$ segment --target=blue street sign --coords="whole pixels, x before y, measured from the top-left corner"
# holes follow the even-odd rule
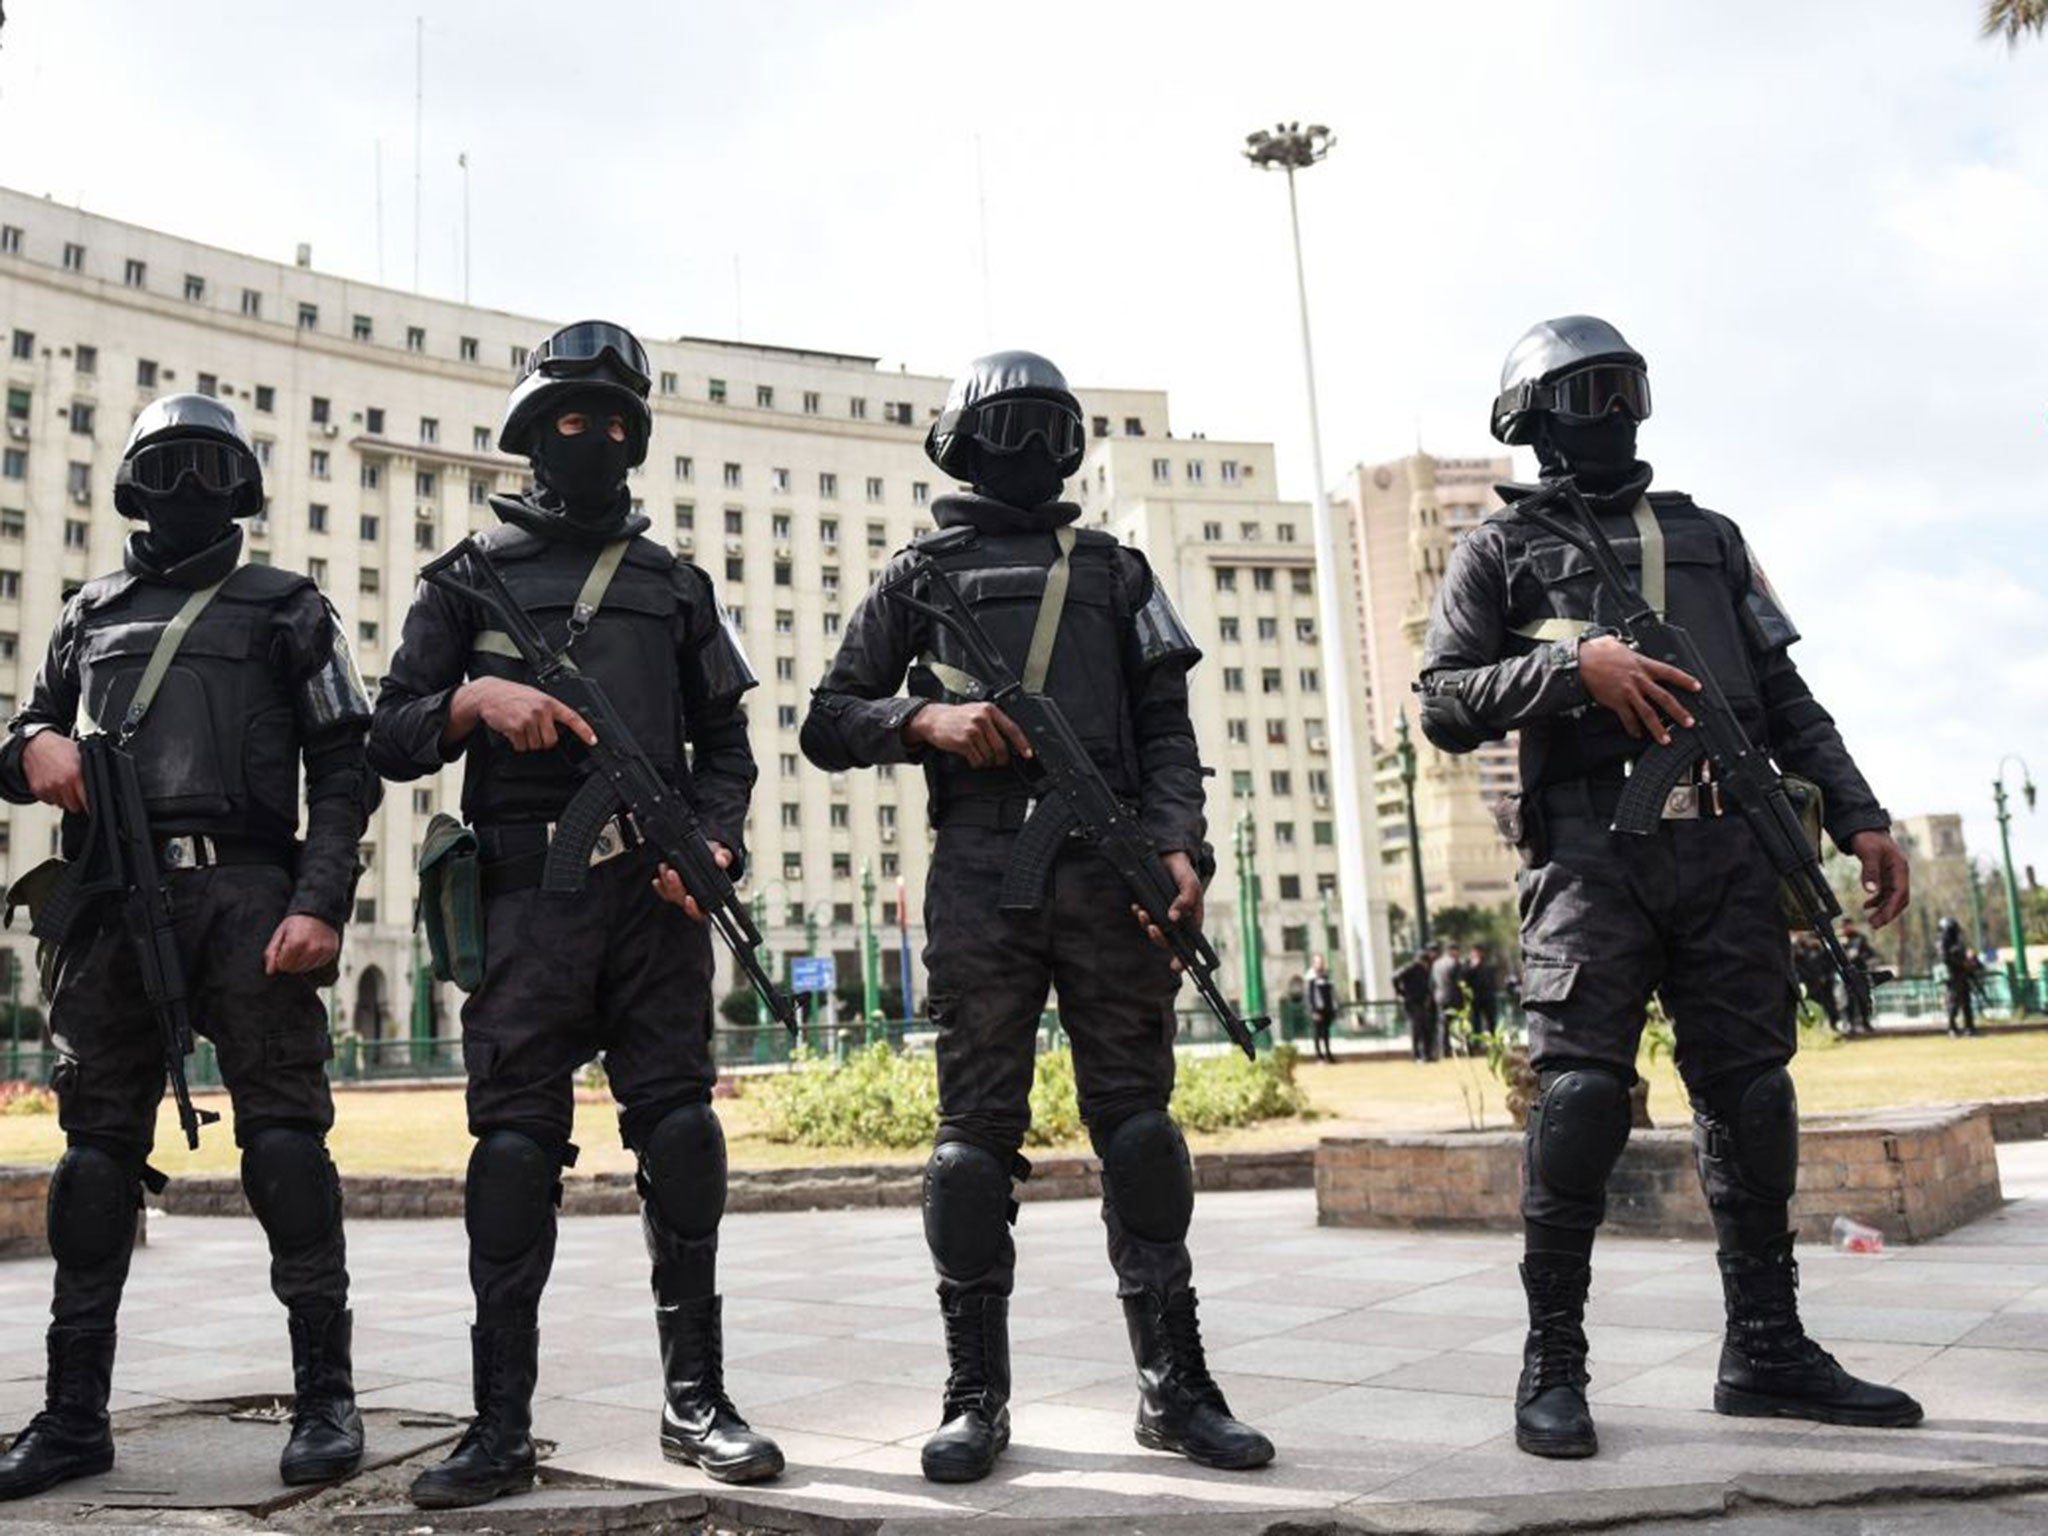
[[[836,985],[836,966],[834,956],[828,954],[816,956],[795,956],[790,960],[790,985],[792,990],[799,993],[830,992]]]

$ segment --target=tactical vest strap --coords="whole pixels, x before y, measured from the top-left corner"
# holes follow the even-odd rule
[[[604,597],[633,541],[629,538],[607,543],[600,551],[574,602],[568,625],[571,640],[585,632],[601,608]],[[477,632],[471,643],[472,654],[488,654],[518,661],[524,659],[508,634],[500,630],[489,629]]]
[[[1076,541],[1076,531],[1070,524],[1056,529],[1059,554],[1048,571],[1046,584],[1021,679],[1025,693],[1039,694],[1043,692],[1069,589],[1071,570],[1070,556]]]
[[[1632,512],[1640,550],[1639,588],[1645,600],[1660,618],[1664,616],[1666,597],[1666,550],[1662,527],[1646,495],[1639,499]],[[1515,627],[1510,632],[1539,642],[1576,639],[1593,627],[1592,621],[1559,616],[1550,616]]]
[[[195,622],[229,578],[223,579],[191,593],[160,635],[123,718],[119,734],[123,742],[133,735],[145,718],[180,647]],[[86,723],[89,728],[96,728],[88,717]]]

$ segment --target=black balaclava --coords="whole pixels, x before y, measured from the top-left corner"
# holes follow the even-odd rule
[[[1638,473],[1637,422],[1619,408],[1592,422],[1566,422],[1549,415],[1542,420],[1533,444],[1545,477],[1574,474],[1584,491],[1596,495],[1617,491]]]
[[[205,490],[194,477],[187,475],[171,491],[154,494],[145,492],[147,533],[142,536],[143,553],[150,563],[165,569],[217,544],[233,529],[233,497]]]
[[[567,395],[549,411],[535,438],[532,457],[536,480],[561,503],[564,516],[572,522],[595,526],[616,519],[627,500],[627,474],[635,458],[631,430],[624,441],[613,441],[605,427],[611,416],[620,414],[608,391],[595,390]],[[581,412],[590,423],[581,433],[564,436],[556,425],[563,415]]]
[[[999,453],[977,444],[975,477],[972,483],[977,492],[1021,510],[1033,510],[1057,499],[1064,483],[1057,463],[1042,441],[1034,437],[1013,453]]]

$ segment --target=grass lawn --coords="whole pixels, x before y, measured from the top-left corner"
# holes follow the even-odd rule
[[[2048,1034],[1997,1032],[1976,1040],[1912,1037],[1808,1049],[1793,1063],[1803,1110],[1812,1113],[1891,1105],[2048,1094]],[[1451,1061],[1423,1066],[1402,1060],[1300,1066],[1300,1076],[1316,1115],[1188,1138],[1197,1151],[1300,1146],[1328,1133],[1457,1129],[1474,1124],[1473,1104],[1488,1128],[1505,1125],[1502,1090],[1477,1061]],[[465,1167],[470,1147],[459,1089],[355,1090],[339,1094],[332,1146],[342,1170],[357,1173],[453,1173]],[[811,1149],[769,1142],[741,1079],[742,1093],[718,1102],[735,1168],[863,1161],[922,1161],[922,1154],[885,1149]],[[238,1154],[224,1124],[207,1131],[199,1154],[186,1153],[166,1099],[154,1160],[167,1174],[230,1173],[238,1167]],[[619,1144],[613,1111],[607,1102],[582,1102],[577,1107],[578,1172],[628,1171],[632,1162]],[[62,1148],[54,1115],[0,1115],[0,1163],[49,1163]],[[1651,1068],[1651,1115],[1661,1126],[1687,1123],[1685,1096],[1668,1061]],[[225,1097],[205,1094],[198,1102],[226,1113]]]

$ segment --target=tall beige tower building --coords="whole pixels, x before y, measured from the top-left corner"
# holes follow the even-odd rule
[[[1416,809],[1426,898],[1433,910],[1450,905],[1497,906],[1513,897],[1515,856],[1494,831],[1489,802],[1517,785],[1514,738],[1460,756],[1439,752],[1418,730],[1412,695],[1428,613],[1457,537],[1500,506],[1493,487],[1513,474],[1508,457],[1444,458],[1419,452],[1389,463],[1357,466],[1331,494],[1350,528],[1358,625],[1363,642],[1367,714],[1378,755],[1375,785],[1385,892],[1403,911],[1412,906],[1408,841],[1402,788],[1393,758],[1401,716],[1406,715],[1416,756]]]
[[[559,324],[356,282],[298,264],[272,263],[0,188],[0,365],[6,406],[0,446],[0,719],[24,699],[68,589],[118,565],[129,526],[112,508],[112,478],[133,416],[155,394],[192,389],[232,403],[265,462],[268,511],[248,524],[247,557],[308,572],[335,602],[371,687],[388,662],[424,560],[493,518],[486,499],[524,484],[526,466],[495,451],[495,432],[522,350]],[[884,912],[904,882],[917,949],[928,847],[921,776],[911,768],[826,776],[800,761],[797,727],[850,612],[891,553],[930,524],[928,502],[949,489],[921,451],[949,380],[879,367],[875,358],[820,350],[649,337],[655,425],[650,456],[631,483],[655,536],[708,571],[737,623],[762,685],[749,696],[750,729],[761,772],[747,834],[775,966],[814,943],[856,976],[862,872],[878,881],[885,984],[898,981],[898,943]],[[1208,654],[1195,677],[1195,717],[1206,757],[1225,771],[1211,786],[1211,820],[1222,866],[1210,897],[1211,927],[1228,950],[1239,931],[1229,833],[1239,790],[1249,794],[1261,871],[1269,981],[1306,962],[1322,889],[1336,869],[1321,713],[1305,509],[1275,501],[1271,447],[1173,438],[1163,391],[1082,388],[1093,443],[1080,482],[1087,517],[1145,547]],[[427,815],[459,802],[459,764],[430,780],[390,786],[364,840],[365,873],[333,1003],[339,1020],[367,1036],[405,1031],[412,964],[413,860]],[[53,851],[56,820],[46,807],[0,807],[0,872],[17,873]],[[0,940],[27,958],[20,930]]]

